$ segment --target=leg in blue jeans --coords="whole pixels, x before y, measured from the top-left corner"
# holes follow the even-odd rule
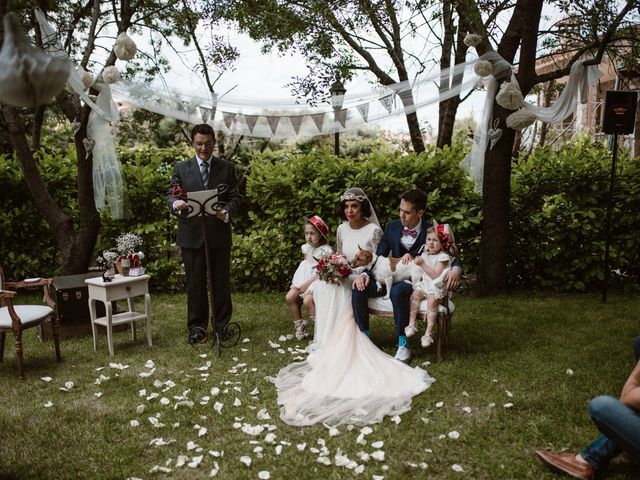
[[[410,297],[413,291],[412,285],[405,282],[399,282],[392,285],[390,297],[393,307],[394,318],[396,327],[396,337],[405,336],[405,327],[407,327],[409,323],[410,305]]]
[[[640,464],[640,415],[617,399],[609,396],[598,396],[591,401],[589,407],[590,414],[594,422],[603,435],[585,449],[581,454],[584,459],[597,469],[605,465],[623,450],[627,452],[633,461]]]

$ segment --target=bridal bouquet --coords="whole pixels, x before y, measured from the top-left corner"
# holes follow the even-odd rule
[[[352,268],[344,255],[339,253],[330,253],[322,256],[315,267],[319,278],[329,283],[339,284],[352,273]]]

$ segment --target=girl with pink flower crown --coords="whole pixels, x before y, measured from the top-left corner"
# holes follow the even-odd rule
[[[413,336],[418,331],[417,318],[421,302],[427,298],[427,326],[425,334],[421,338],[421,345],[425,348],[433,344],[433,331],[438,312],[439,301],[446,295],[446,279],[457,250],[451,230],[448,224],[437,224],[427,230],[427,236],[425,244],[425,252],[413,260],[423,271],[422,280],[414,286],[414,290],[410,298],[410,312],[409,325],[404,329],[407,337]]]
[[[307,336],[307,320],[302,318],[301,303],[305,306],[311,320],[315,320],[315,307],[313,299],[313,283],[318,277],[315,269],[318,259],[334,250],[327,244],[329,229],[326,223],[317,214],[309,218],[305,218],[304,231],[305,242],[301,247],[304,258],[295,271],[290,289],[285,298],[289,310],[294,322],[296,339],[301,340]]]

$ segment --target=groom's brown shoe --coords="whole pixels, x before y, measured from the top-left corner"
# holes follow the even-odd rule
[[[555,453],[542,450],[538,450],[536,453],[541,460],[550,467],[556,470],[575,478],[590,480],[595,477],[595,471],[591,465],[587,462],[576,459],[576,454],[571,452]]]

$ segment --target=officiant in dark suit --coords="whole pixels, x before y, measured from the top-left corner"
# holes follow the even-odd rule
[[[421,253],[422,248],[425,244],[427,227],[433,226],[433,222],[426,222],[423,217],[427,201],[427,195],[423,190],[415,189],[404,192],[400,197],[399,219],[388,223],[385,228],[383,236],[376,250],[376,255],[380,256],[400,258],[403,263],[408,263]],[[392,284],[390,295],[398,340],[398,349],[394,358],[408,363],[412,357],[405,331],[405,327],[409,324],[410,304],[410,298],[413,291],[412,285],[403,281]],[[368,332],[369,328],[369,322],[368,299],[381,296],[387,292],[385,286],[378,292],[376,282],[369,278],[369,272],[364,272],[353,282],[352,305],[355,319],[361,331]],[[454,261],[451,271],[448,277],[446,289],[452,291],[457,288],[462,271],[458,262]]]
[[[215,133],[209,124],[200,124],[193,127],[191,134],[191,139],[196,155],[191,159],[178,162],[175,166],[167,195],[167,202],[170,209],[179,214],[178,234],[176,244],[180,246],[187,280],[188,316],[189,342],[193,344],[202,342],[206,339],[209,314],[209,298],[207,286],[207,264],[205,250],[205,235],[201,216],[186,217],[189,205],[179,194],[218,188],[223,192],[217,198],[223,207],[215,215],[207,215],[205,219],[208,250],[213,288],[212,296],[216,332],[220,333],[229,322],[232,314],[230,275],[232,236],[230,218],[240,210],[242,198],[238,190],[238,180],[233,162],[214,157]]]

